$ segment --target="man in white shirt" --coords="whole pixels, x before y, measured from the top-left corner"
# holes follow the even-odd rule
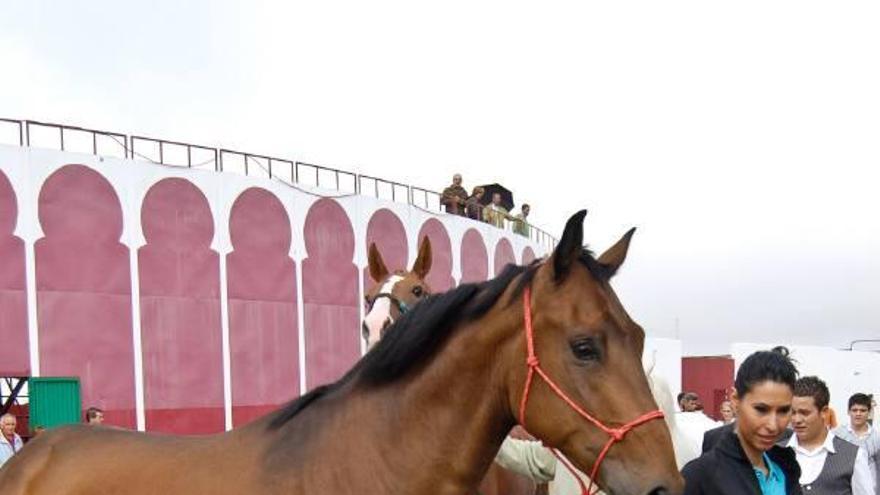
[[[15,432],[17,421],[14,415],[8,413],[0,416],[0,467],[23,447],[23,442],[20,436]]]
[[[868,419],[873,407],[873,401],[871,396],[863,393],[856,393],[849,398],[848,405],[849,424],[838,427],[834,433],[841,438],[857,445],[864,449],[868,456],[869,465],[873,467],[872,471],[875,494],[880,495],[880,431],[869,423]]]
[[[830,433],[827,427],[827,418],[829,411],[830,394],[825,383],[814,375],[801,378],[796,382],[792,404],[792,415],[791,424],[795,432],[787,446],[794,448],[801,470],[800,483],[805,493],[811,493],[819,495],[874,495],[871,475],[866,452],[857,446]]]

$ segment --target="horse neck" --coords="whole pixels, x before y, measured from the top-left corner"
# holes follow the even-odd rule
[[[373,390],[360,391],[357,395],[365,411],[384,411],[374,417],[373,424],[365,424],[365,429],[373,428],[383,433],[373,440],[381,461],[402,472],[412,473],[413,493],[466,493],[477,485],[490,465],[505,435],[514,424],[505,389],[501,359],[492,359],[493,354],[516,329],[510,327],[515,324],[508,311],[493,319],[494,324],[476,322],[455,332],[430,361],[407,377]],[[443,477],[437,477],[435,466],[444,466]]]

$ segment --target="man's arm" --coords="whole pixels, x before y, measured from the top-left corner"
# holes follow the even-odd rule
[[[535,481],[541,483],[552,481],[555,477],[557,459],[550,450],[537,441],[519,440],[507,436],[504,441],[494,461],[505,468],[526,476]]]
[[[441,195],[440,202],[443,206],[448,206],[454,202],[458,202],[453,200],[458,198],[455,198],[451,190],[452,189],[448,187],[443,190]]]

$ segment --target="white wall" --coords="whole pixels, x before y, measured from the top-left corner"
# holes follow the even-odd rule
[[[643,356],[643,363],[647,369],[653,365],[653,370],[652,375],[662,377],[667,383],[674,397],[681,391],[681,373],[682,351],[682,342],[679,340],[663,338],[654,338],[648,337],[645,342],[645,346]]]
[[[794,345],[788,347],[802,376],[815,375],[825,381],[829,388],[831,396],[831,405],[837,414],[839,422],[844,423],[848,422],[846,405],[849,397],[856,392],[871,393],[880,398],[880,354],[872,352],[838,350],[828,347]],[[759,350],[766,350],[780,344],[737,343],[730,346],[737,370],[742,361],[752,353]]]

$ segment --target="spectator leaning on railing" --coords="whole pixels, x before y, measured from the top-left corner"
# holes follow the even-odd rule
[[[530,205],[525,203],[521,205],[521,213],[517,214],[515,217],[513,225],[513,231],[518,234],[529,238],[530,232],[530,226],[528,222],[527,223],[527,218],[530,212]]]
[[[482,220],[482,210],[483,206],[480,202],[485,192],[483,187],[476,186],[471,195],[466,202],[466,214],[468,218],[480,221]]]
[[[513,221],[515,218],[511,216],[501,203],[502,198],[500,193],[493,193],[492,203],[486,206],[483,211],[483,217],[484,221],[493,225],[499,228],[504,228],[504,221],[505,219]]]
[[[462,178],[460,174],[453,175],[453,184],[444,189],[440,201],[447,213],[457,215],[464,215],[464,207],[468,198],[466,190],[461,186]]]

